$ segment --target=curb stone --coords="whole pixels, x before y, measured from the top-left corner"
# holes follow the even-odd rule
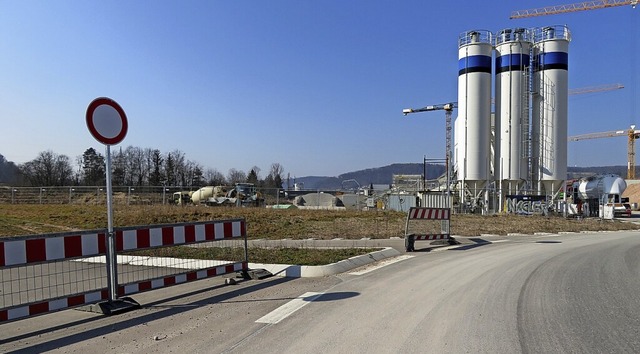
[[[303,266],[297,265],[273,264],[249,263],[249,269],[259,268],[267,270],[275,276],[296,278],[305,277],[321,277],[333,275],[345,272],[355,268],[387,258],[398,256],[400,252],[391,247],[386,247],[382,250],[373,252],[368,254],[357,256],[331,264],[316,266]]]

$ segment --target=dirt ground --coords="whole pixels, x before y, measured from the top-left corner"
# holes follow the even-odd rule
[[[636,203],[640,204],[640,183],[628,183],[627,187],[622,196],[624,197],[628,197],[631,204],[632,203]]]

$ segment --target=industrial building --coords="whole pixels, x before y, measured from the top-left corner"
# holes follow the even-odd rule
[[[486,213],[504,210],[509,195],[541,195],[549,207],[557,207],[557,201],[563,194],[567,174],[568,70],[568,52],[571,36],[567,26],[549,26],[530,29],[521,28],[505,29],[494,33],[484,30],[475,30],[462,33],[458,41],[458,86],[457,117],[454,123],[453,170],[452,183],[454,202],[462,212],[479,212]],[[492,96],[495,103],[492,110]]]

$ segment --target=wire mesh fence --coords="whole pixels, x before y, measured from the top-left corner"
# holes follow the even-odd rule
[[[101,205],[106,203],[106,186],[78,186],[28,187],[10,187],[0,187],[0,203],[21,204],[90,204]],[[122,187],[114,186],[112,195],[114,204],[144,205],[153,204],[166,204],[170,203],[172,193],[178,189],[159,186]]]
[[[115,273],[116,285],[110,279],[107,264],[107,237],[104,230],[7,238],[0,239],[0,322],[111,299],[109,289],[116,289],[118,296],[122,296],[247,269],[248,257],[245,219],[232,219],[191,223],[160,225],[119,229],[114,233],[116,256]]]
[[[62,260],[60,261],[53,261],[41,264],[27,265],[0,269],[0,309],[40,302],[51,299],[61,298],[71,295],[95,292],[107,287],[106,266],[96,263],[90,263],[79,260]]]
[[[106,203],[106,186],[59,186],[37,187],[22,187],[0,186],[0,203],[7,204],[75,204],[102,205]],[[178,192],[187,193],[195,193],[200,187],[175,187],[153,186],[113,186],[112,199],[114,204],[123,205],[144,205],[175,204]],[[290,202],[293,198],[281,188],[256,188],[257,194],[261,199],[260,205],[276,205],[282,203]]]

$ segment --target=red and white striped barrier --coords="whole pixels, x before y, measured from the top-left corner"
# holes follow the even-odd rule
[[[172,246],[185,244],[236,238],[246,236],[246,226],[244,220],[227,221],[158,227],[155,228],[120,230],[116,232],[116,250],[120,251],[141,249],[164,246]]]
[[[414,234],[414,240],[436,240],[449,239],[451,235],[447,234],[426,234],[420,235]]]
[[[77,259],[87,259],[92,257],[105,258],[107,237],[105,230],[91,231],[60,234],[39,235],[20,238],[0,239],[0,268],[18,267],[35,264]],[[224,240],[246,238],[246,223],[244,219],[200,222],[187,224],[155,225],[138,228],[123,228],[115,231],[116,251],[129,251]],[[0,308],[0,322],[7,321],[102,301],[109,299],[108,289],[92,289],[83,293],[47,299]],[[147,279],[132,283],[117,286],[117,296],[122,296],[248,269],[247,262],[221,261],[216,265],[201,265],[202,268],[155,279]],[[1,279],[3,282],[16,280]],[[81,282],[83,279],[74,279]]]
[[[95,231],[91,232],[46,235],[36,238],[0,241],[0,267],[11,266],[19,266],[28,264],[102,255],[106,253],[106,235],[104,231]],[[128,228],[117,230],[115,237],[117,251],[147,249],[145,248],[170,246],[243,237],[247,234],[245,220],[239,219],[237,220],[204,222],[191,224],[162,225],[146,228]]]
[[[40,238],[35,238],[0,241],[0,267],[10,266],[14,266],[81,257],[93,256],[106,253],[105,233],[79,233],[49,236],[44,235]]]
[[[450,217],[450,209],[437,208],[413,207],[409,211],[408,218],[413,220],[417,219],[432,220],[448,220]]]
[[[109,299],[108,289],[104,288],[80,294],[76,294],[71,296],[44,301],[5,309],[0,309],[0,322],[16,320],[23,318],[99,302]],[[118,286],[118,295],[121,296],[133,294],[188,282],[231,273],[247,269],[247,262],[240,262],[196,271],[128,284]]]
[[[405,230],[405,248],[407,252],[415,251],[414,242],[420,240],[425,240],[429,241],[436,240],[447,240],[451,239],[450,230],[450,218],[451,212],[449,208],[411,207],[407,215]],[[431,221],[429,220],[441,221],[441,233],[437,234],[436,233],[430,234],[409,233],[409,225],[411,221],[417,222],[422,221]]]
[[[189,272],[177,275],[168,276],[161,278],[133,283],[123,285],[119,287],[118,292],[119,296],[129,295],[164,287],[202,279],[235,272],[248,268],[247,262],[239,262],[201,270]]]
[[[6,309],[0,309],[0,322],[20,319],[49,312],[56,311],[102,301],[109,298],[107,288],[81,294],[77,294],[72,296],[44,301]]]

